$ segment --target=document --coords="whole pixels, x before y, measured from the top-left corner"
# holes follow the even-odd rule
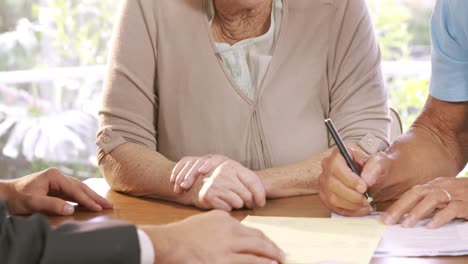
[[[468,222],[461,220],[455,220],[446,225],[436,229],[427,229],[425,226],[430,219],[424,219],[417,224],[414,228],[404,228],[399,225],[389,226],[386,230],[380,243],[375,252],[375,256],[400,256],[398,257],[409,256],[413,257],[420,256],[449,256],[468,255]],[[379,219],[379,213],[375,213],[368,216],[362,217],[344,217],[336,214],[332,214],[332,219]]]
[[[249,216],[242,221],[244,225],[255,228],[260,229],[281,248],[287,253],[286,264],[336,263],[345,263],[360,264],[369,263],[376,248],[385,230],[386,226],[374,219],[340,219],[318,218],[265,217]]]

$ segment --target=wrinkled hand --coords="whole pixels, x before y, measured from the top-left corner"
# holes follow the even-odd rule
[[[282,263],[284,260],[284,254],[276,245],[261,232],[257,230],[243,226],[240,222],[229,216],[228,213],[220,211],[213,211],[188,218],[180,222],[159,227],[142,227],[152,240],[155,252],[155,263],[192,263],[196,264],[213,263],[257,263],[261,264]]]
[[[32,174],[15,180],[8,181],[9,189],[7,196],[6,204],[11,214],[29,214],[37,212],[42,212],[60,215],[70,215],[74,213],[74,207],[65,201],[75,202],[93,211],[100,211],[104,208],[112,208],[112,204],[97,194],[84,184],[78,180],[71,177],[64,176],[58,169],[48,169],[41,172]]]
[[[225,156],[219,155],[210,155],[212,154],[199,157],[185,157],[180,160],[176,165],[173,170],[170,178],[170,182],[174,184],[174,192],[179,193],[189,190],[193,185],[193,184],[198,177],[207,174],[222,163],[229,159]]]
[[[322,172],[319,178],[319,185],[320,189],[319,194],[321,201],[331,210],[341,215],[356,216],[368,215],[372,210],[364,195],[365,191],[373,184],[368,182],[351,171],[339,150],[335,147],[330,155],[322,161]],[[368,159],[368,155],[361,151],[355,148],[347,147],[350,154],[358,166],[362,166]]]
[[[231,211],[232,209],[263,207],[266,202],[266,193],[262,182],[258,175],[243,166],[237,162],[232,160],[227,160],[217,167],[208,175],[198,179],[195,186],[191,189],[192,195],[192,203],[196,206],[203,209],[221,209],[227,211]]]
[[[429,228],[437,228],[449,222],[450,220],[458,218],[468,219],[468,179],[456,178],[447,178],[438,178],[424,185],[417,185],[408,191],[385,212],[381,216],[383,221],[387,224],[395,224],[402,220],[401,226],[406,227],[413,227],[421,220],[436,212],[430,221],[425,225]]]

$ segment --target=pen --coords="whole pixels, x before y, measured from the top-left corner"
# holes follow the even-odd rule
[[[331,119],[325,119],[325,124],[327,128],[335,142],[340,152],[346,161],[347,164],[352,171],[359,176],[361,176],[361,172],[351,157],[346,148]],[[367,190],[364,194],[367,200],[371,206],[374,211],[378,210],[377,209],[376,204],[374,200],[370,195],[368,191]]]

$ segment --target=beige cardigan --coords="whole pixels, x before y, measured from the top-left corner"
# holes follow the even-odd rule
[[[327,150],[332,144],[322,120],[331,117],[345,141],[357,142],[367,152],[374,152],[386,146],[390,122],[388,115],[387,94],[383,84],[380,66],[380,53],[364,0],[284,0],[284,15],[278,40],[270,67],[254,101],[250,100],[238,89],[221,61],[216,57],[214,44],[202,0],[125,0],[114,36],[105,86],[103,104],[100,113],[100,129],[97,142],[100,158],[126,142],[143,144],[176,162],[184,156],[199,156],[211,153],[225,155],[255,170],[297,162]]]

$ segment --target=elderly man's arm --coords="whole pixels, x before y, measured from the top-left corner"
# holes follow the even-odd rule
[[[466,196],[467,182],[465,178],[452,178],[465,166],[468,161],[468,102],[446,102],[430,97],[423,112],[414,124],[412,128],[398,140],[385,152],[370,159],[363,172],[364,177],[373,177],[381,191],[377,193],[381,200],[391,199],[398,196],[406,190],[411,188],[382,215],[382,220],[388,224],[394,224],[405,218],[401,225],[408,227],[412,227],[425,217],[432,217],[431,221],[425,226],[429,228],[436,228],[455,218],[467,218],[468,197]],[[384,177],[386,181],[378,181]]]
[[[393,143],[388,150],[373,157],[366,165],[362,175],[371,182],[377,182],[370,191],[375,190],[377,197],[381,200],[393,199],[415,185],[425,183],[439,177],[454,177],[463,169],[468,160],[468,102],[445,102],[430,96],[422,113],[412,126],[410,130]],[[382,177],[386,180],[381,181]]]

